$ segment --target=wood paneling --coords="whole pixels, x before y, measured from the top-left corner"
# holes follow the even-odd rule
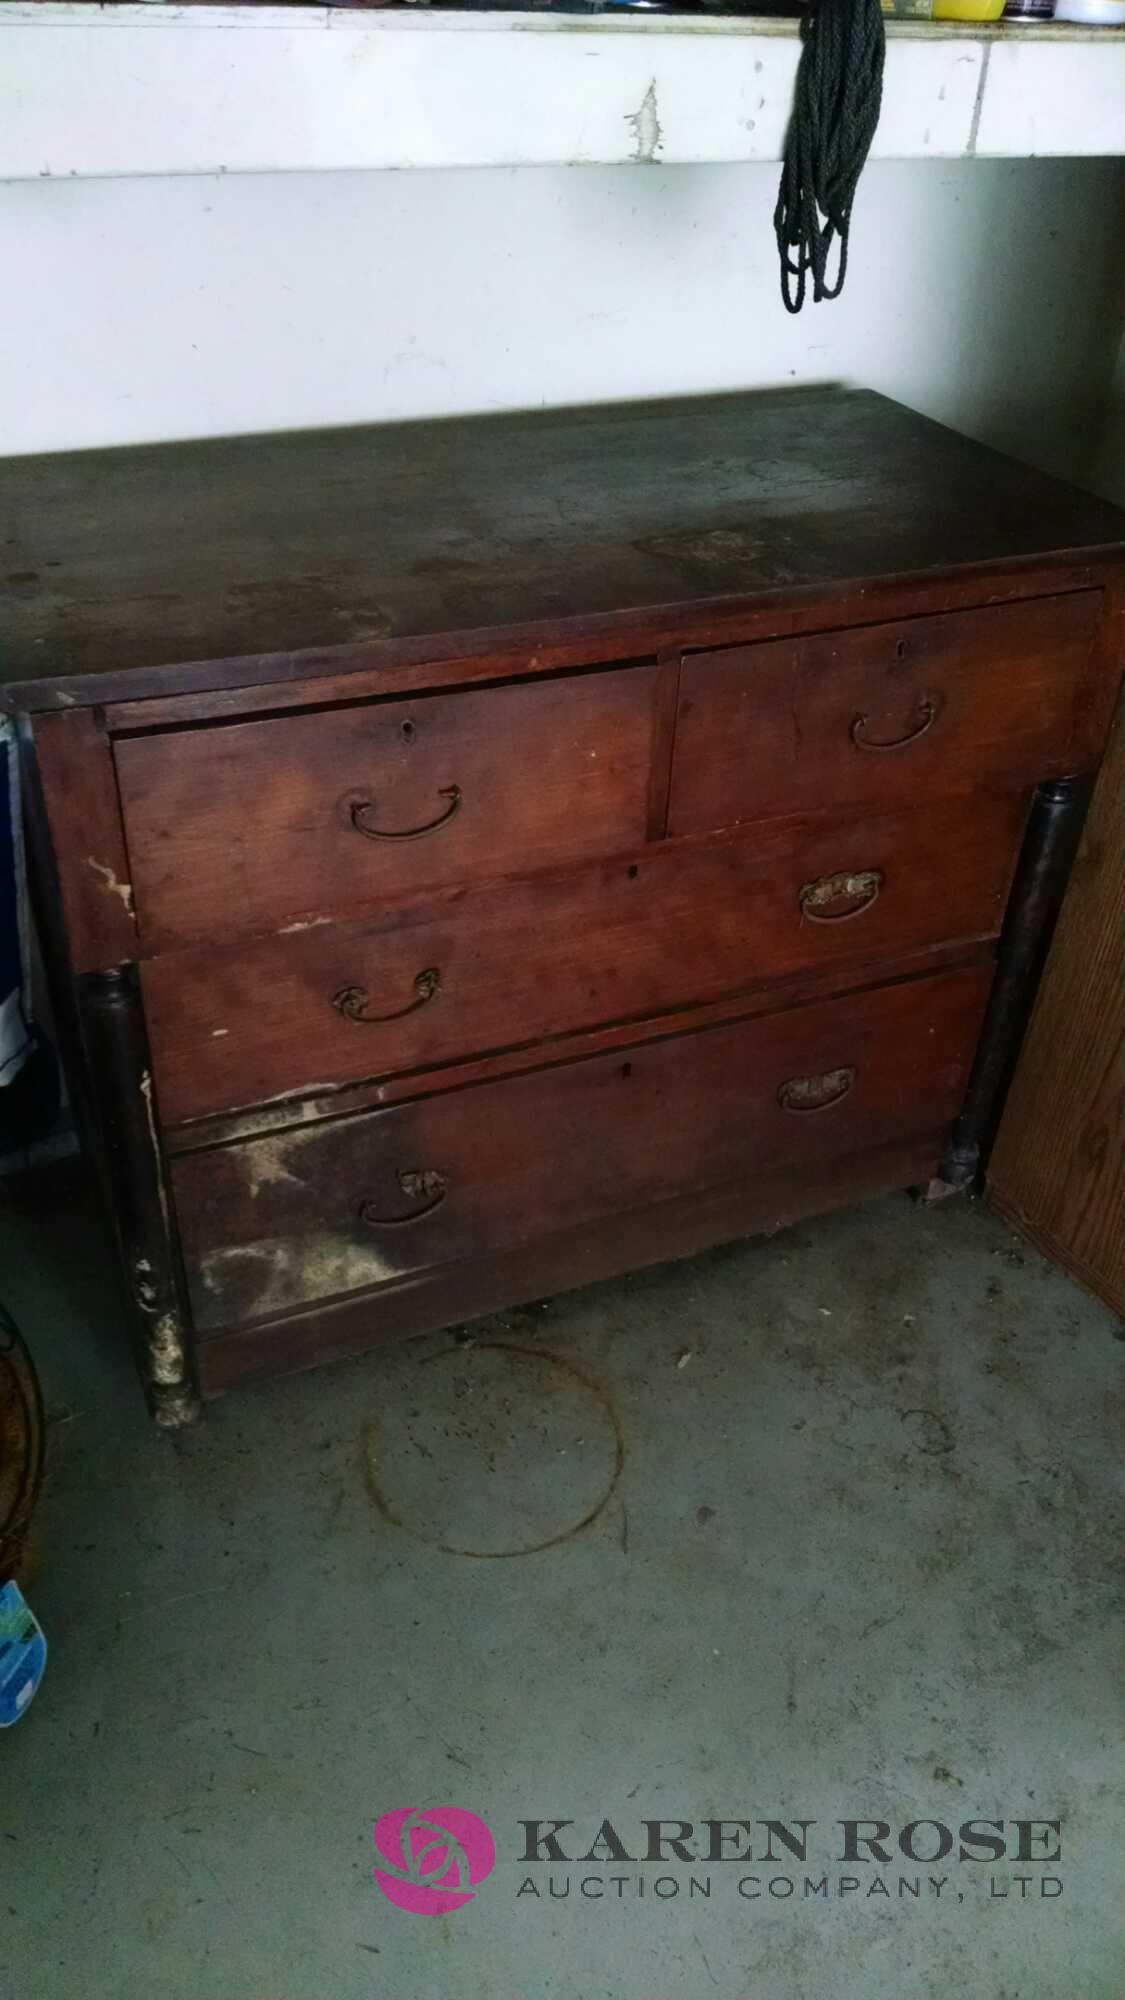
[[[1011,1220],[1125,1318],[1125,706],[1123,702],[1095,794],[1075,869],[990,1165],[989,1185],[992,1198]]]

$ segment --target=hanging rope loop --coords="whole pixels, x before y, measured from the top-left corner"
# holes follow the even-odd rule
[[[884,24],[880,0],[813,0],[802,25],[802,45],[774,223],[781,264],[781,290],[786,309],[795,314],[802,309],[811,272],[814,303],[840,295],[847,272],[849,234],[855,191],[877,127],[881,102],[885,46]],[[830,282],[828,272],[833,243],[838,244],[836,278]]]

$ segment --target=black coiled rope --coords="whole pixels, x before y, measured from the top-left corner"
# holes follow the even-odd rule
[[[839,296],[846,277],[850,223],[856,187],[876,130],[881,102],[885,46],[881,0],[813,0],[802,26],[802,46],[774,223],[781,263],[781,286],[784,303],[791,313],[799,312],[805,300],[808,275],[812,276],[814,302]],[[838,241],[838,271],[833,284],[827,278],[832,241]]]

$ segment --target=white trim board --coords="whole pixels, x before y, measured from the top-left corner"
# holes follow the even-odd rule
[[[706,17],[606,17],[335,8],[69,4],[69,0],[0,0],[4,116],[0,123],[0,179],[563,164],[675,164],[779,159],[799,52],[795,22]],[[1125,32],[1057,29],[959,30],[897,21],[889,27],[883,113],[873,148],[874,158],[1125,154]]]

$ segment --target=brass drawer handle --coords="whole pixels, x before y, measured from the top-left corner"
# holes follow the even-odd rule
[[[427,968],[416,975],[414,982],[415,998],[402,1007],[383,1013],[370,1011],[368,992],[358,985],[347,987],[335,994],[332,1005],[348,1020],[358,1023],[378,1023],[394,1021],[410,1015],[436,997],[441,989],[441,978],[438,968]]]
[[[849,731],[851,742],[859,749],[871,751],[893,751],[917,741],[928,731],[936,719],[937,709],[933,701],[926,697],[920,701],[917,712],[919,718],[915,726],[899,737],[891,739],[873,739],[866,734],[868,718],[862,713],[855,715]]]
[[[845,1066],[824,1073],[791,1078],[779,1087],[778,1101],[782,1109],[788,1112],[806,1114],[825,1110],[842,1101],[849,1093],[855,1083],[857,1072],[855,1066]]]
[[[373,840],[409,840],[429,834],[448,824],[460,809],[462,797],[459,787],[455,785],[439,790],[438,797],[449,801],[447,808],[434,819],[422,825],[405,829],[382,829],[367,823],[367,816],[377,811],[377,803],[374,799],[354,801],[350,808],[351,822],[356,831]]]
[[[405,1227],[415,1224],[433,1213],[446,1198],[447,1184],[443,1175],[435,1171],[399,1170],[396,1178],[403,1193],[409,1198],[423,1198],[421,1206],[403,1215],[391,1216],[380,1214],[371,1200],[361,1202],[358,1211],[359,1221],[371,1228]]]
[[[824,924],[844,922],[858,916],[871,907],[878,897],[884,878],[881,870],[867,870],[858,872],[844,872],[819,878],[802,886],[798,900],[801,913],[808,921]],[[843,901],[851,903],[854,907],[833,912],[828,906]]]

